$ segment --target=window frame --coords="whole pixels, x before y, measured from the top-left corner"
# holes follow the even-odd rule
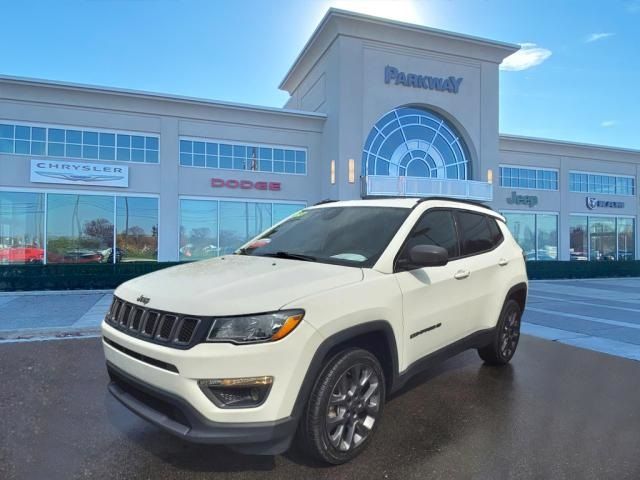
[[[501,238],[499,242],[493,244],[492,248],[490,249],[465,255],[462,254],[462,241],[461,228],[458,219],[457,212],[467,212],[483,216],[487,222],[491,219],[497,222],[501,221],[499,218],[480,212],[463,208],[451,207],[435,207],[426,209],[414,223],[409,233],[403,241],[394,258],[393,265],[393,273],[398,273],[408,271],[413,271],[418,269],[407,270],[398,268],[398,261],[401,257],[411,235],[418,224],[429,212],[445,210],[449,212],[452,216],[458,245],[458,255],[454,257],[449,257],[448,262],[454,261],[490,252],[496,249],[505,242],[505,235],[499,225],[497,226],[501,233]],[[487,228],[491,231],[488,223]]]
[[[55,194],[78,195],[113,197],[114,212],[113,219],[114,226],[113,247],[116,248],[116,197],[127,197],[154,198],[158,200],[158,216],[157,220],[158,240],[158,246],[159,242],[161,229],[161,216],[160,194],[150,193],[145,193],[105,191],[67,189],[50,189],[27,187],[22,188],[18,187],[0,187],[0,191],[6,192],[27,193],[38,193],[44,195],[44,216],[43,233],[44,239],[43,244],[44,258],[43,265],[48,264],[47,260],[48,226],[47,218],[48,212],[48,194]],[[155,262],[159,262],[159,249]],[[116,258],[114,254],[114,265]]]
[[[249,172],[255,174],[270,174],[279,175],[308,176],[310,163],[309,158],[309,148],[300,146],[262,143],[258,142],[242,141],[184,135],[179,135],[178,140],[178,164],[180,168],[190,168],[239,172]],[[259,166],[261,162],[271,162],[272,168],[270,171],[257,169],[245,169],[233,168],[234,160],[242,157],[235,157],[233,146],[249,148],[256,148],[258,152],[256,159]],[[180,142],[184,140],[190,142],[197,142],[206,144],[205,145],[205,165],[182,165],[180,158],[182,152],[180,148]],[[211,155],[207,153],[206,146],[209,143],[213,143],[218,145],[218,152],[216,155],[218,159],[218,167],[207,166],[206,161],[206,157]],[[304,165],[305,173],[295,173],[295,167],[297,163],[295,152],[304,152],[305,156]],[[275,159],[275,150],[286,150],[294,152],[293,162],[286,160],[284,154],[282,159]],[[220,150],[220,144],[230,145],[232,150],[230,155],[221,155]],[[261,158],[261,149],[272,149],[271,159],[265,159]],[[231,158],[231,167],[222,167],[220,160],[222,156]],[[282,171],[275,171],[275,162],[282,162]],[[294,168],[294,172],[286,172],[286,164],[293,164]],[[196,154],[191,151],[191,155]]]
[[[570,193],[604,195],[609,195],[627,197],[636,197],[638,192],[637,180],[634,175],[622,174],[617,174],[578,170],[569,170],[568,175],[568,185]],[[631,193],[620,193],[616,192],[618,184],[618,179],[630,179],[632,182],[631,189]],[[606,185],[609,185],[609,180],[613,179],[613,185],[614,193],[604,191],[604,183],[601,182],[606,179]],[[572,175],[585,175],[585,182],[572,182]],[[596,191],[589,186],[592,184],[599,185],[602,191]],[[587,188],[584,190],[578,189],[574,189],[573,185],[583,185]]]
[[[458,227],[454,213],[452,208],[446,207],[434,207],[428,209],[422,213],[412,226],[410,231],[405,238],[394,258],[393,265],[393,273],[416,270],[418,269],[410,269],[410,270],[399,268],[398,263],[402,257],[409,241],[417,226],[427,214],[438,211],[447,211],[451,216],[456,237],[458,255],[454,257],[448,257],[448,262],[460,258],[461,252],[461,247]]]
[[[81,126],[75,125],[12,120],[4,118],[0,118],[0,124],[8,124],[14,126],[14,136],[13,141],[15,142],[15,127],[22,126],[33,128],[45,128],[45,138],[40,142],[44,143],[44,154],[20,153],[15,152],[15,145],[13,153],[0,152],[0,155],[11,155],[41,157],[63,159],[67,161],[84,161],[126,163],[141,165],[159,165],[161,162],[161,137],[160,133],[145,131],[123,130],[90,126]],[[131,160],[131,152],[135,148],[129,145],[129,160],[118,160],[117,155],[118,146],[117,141],[117,135],[140,136],[145,138],[145,147],[141,149],[144,152],[145,160],[141,161],[135,161]],[[63,155],[57,155],[49,154],[49,129],[59,130],[63,130],[65,134],[64,142],[54,141],[52,143],[64,145],[66,150],[66,145],[70,144],[79,146],[81,153],[78,157]],[[78,131],[82,134],[80,143],[73,143],[66,140],[66,131]],[[98,158],[82,157],[82,151],[85,146],[94,147],[98,148]],[[84,144],[84,132],[94,133],[98,133],[98,143],[95,145]],[[114,141],[114,145],[111,147],[100,144],[100,134],[112,134],[115,136]],[[99,158],[101,148],[114,148],[114,159],[103,159]],[[158,145],[158,150],[146,149],[146,137],[152,137],[157,139]],[[152,151],[157,152],[157,162],[151,162],[146,161],[146,151]],[[29,139],[24,141],[32,142],[35,140]]]
[[[488,224],[489,217],[496,221],[502,221],[500,219],[484,213],[462,208],[454,208],[456,227],[458,232],[458,236],[460,256],[457,258],[467,258],[491,252],[503,244],[505,240],[505,236],[503,232],[499,242],[495,243],[492,240],[492,248],[468,254],[462,254],[462,245],[463,239],[462,234],[464,233],[459,223],[458,214],[461,212],[474,214],[483,216],[487,225],[489,232],[492,232]],[[502,233],[499,225],[498,227]]]
[[[509,189],[535,190],[555,192],[560,191],[560,171],[558,168],[550,167],[539,167],[523,165],[507,164],[499,164],[498,169],[499,177],[498,184],[500,188]],[[504,185],[502,171],[507,168],[512,169],[517,169],[530,170],[535,172],[534,178],[533,180],[536,185],[535,187],[511,186]],[[537,185],[538,181],[537,174],[539,172],[552,172],[556,174],[556,181],[555,179],[556,188],[545,188]],[[544,174],[541,182],[552,181],[544,179]],[[514,178],[510,176],[509,178]]]

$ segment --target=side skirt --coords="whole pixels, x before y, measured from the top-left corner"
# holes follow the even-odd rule
[[[390,393],[394,393],[403,387],[410,378],[432,366],[467,350],[479,348],[489,344],[493,340],[495,333],[495,328],[491,328],[475,332],[468,336],[429,354],[412,363],[408,368],[398,374],[393,383]]]

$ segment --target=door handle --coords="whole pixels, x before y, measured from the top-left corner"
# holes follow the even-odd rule
[[[500,258],[498,262],[498,265],[501,266],[506,266],[509,262],[508,260],[504,258]]]
[[[469,277],[470,273],[470,271],[466,270],[459,270],[454,274],[454,278],[460,280]]]

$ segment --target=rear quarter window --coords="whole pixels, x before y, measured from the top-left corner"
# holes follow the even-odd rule
[[[502,240],[502,234],[494,219],[488,217],[484,214],[460,210],[456,212],[461,244],[461,254],[465,256],[477,254],[491,250]]]

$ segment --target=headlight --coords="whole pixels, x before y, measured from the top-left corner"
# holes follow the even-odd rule
[[[207,341],[213,342],[218,341],[237,343],[252,343],[279,340],[289,334],[300,322],[304,315],[304,310],[287,310],[264,314],[230,317],[226,317],[216,318],[213,322],[212,326],[207,338]]]

